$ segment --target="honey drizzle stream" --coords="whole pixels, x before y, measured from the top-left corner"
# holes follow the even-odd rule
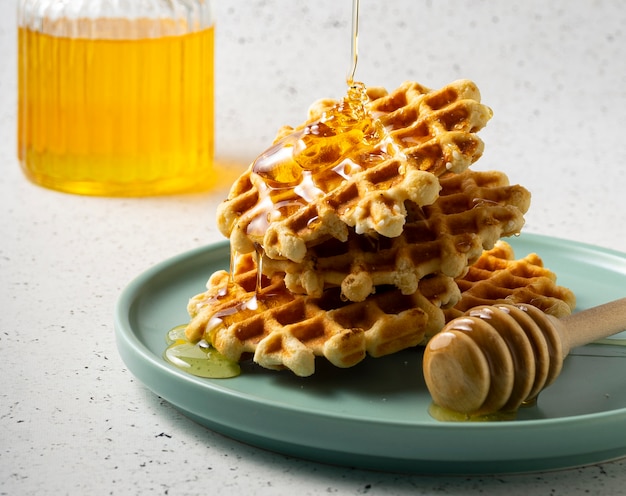
[[[348,85],[352,86],[354,82],[354,78],[356,71],[358,59],[358,35],[359,13],[359,8],[360,0],[353,0],[352,5],[352,26],[351,49],[351,68],[348,74],[347,81]]]

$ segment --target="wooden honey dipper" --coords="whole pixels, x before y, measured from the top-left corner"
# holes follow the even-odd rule
[[[534,401],[541,390],[553,382],[561,372],[563,361],[571,349],[626,330],[626,297],[618,300],[570,315],[562,319],[555,318],[530,305],[522,304],[513,305],[503,304],[476,307],[450,322],[430,340],[425,349],[423,367],[426,384],[435,405],[466,415],[479,416],[500,412],[514,412],[524,403]]]

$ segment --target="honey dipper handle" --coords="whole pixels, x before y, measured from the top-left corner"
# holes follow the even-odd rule
[[[575,313],[560,320],[564,328],[564,333],[568,340],[569,348],[581,346],[626,330],[626,297],[608,303]]]

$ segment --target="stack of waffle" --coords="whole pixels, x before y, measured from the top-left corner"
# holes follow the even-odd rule
[[[311,108],[307,122],[298,128],[282,128],[271,148],[257,158],[232,187],[227,200],[218,208],[218,227],[231,241],[232,258],[230,271],[218,271],[208,280],[207,291],[192,298],[187,308],[192,318],[186,332],[189,340],[207,339],[222,355],[237,361],[250,356],[261,366],[272,369],[288,368],[300,377],[314,374],[316,356],[323,356],[338,367],[351,367],[368,355],[378,358],[425,342],[442,328],[446,320],[463,306],[466,282],[476,294],[478,286],[500,285],[491,276],[495,266],[474,277],[471,267],[484,260],[502,237],[520,233],[531,195],[520,185],[510,185],[502,171],[478,172],[469,168],[482,154],[483,144],[476,134],[491,117],[491,110],[482,104],[476,86],[468,81],[458,81],[434,92],[416,83],[406,83],[390,93],[378,88],[366,90],[357,83],[342,101],[321,100]],[[483,300],[500,298],[502,293],[483,293]]]

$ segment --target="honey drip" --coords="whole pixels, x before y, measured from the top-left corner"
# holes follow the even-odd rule
[[[358,36],[359,14],[359,8],[360,0],[353,0],[352,7],[352,21],[351,54],[351,68],[348,74],[347,80],[349,87],[353,83],[356,71],[358,59]]]

